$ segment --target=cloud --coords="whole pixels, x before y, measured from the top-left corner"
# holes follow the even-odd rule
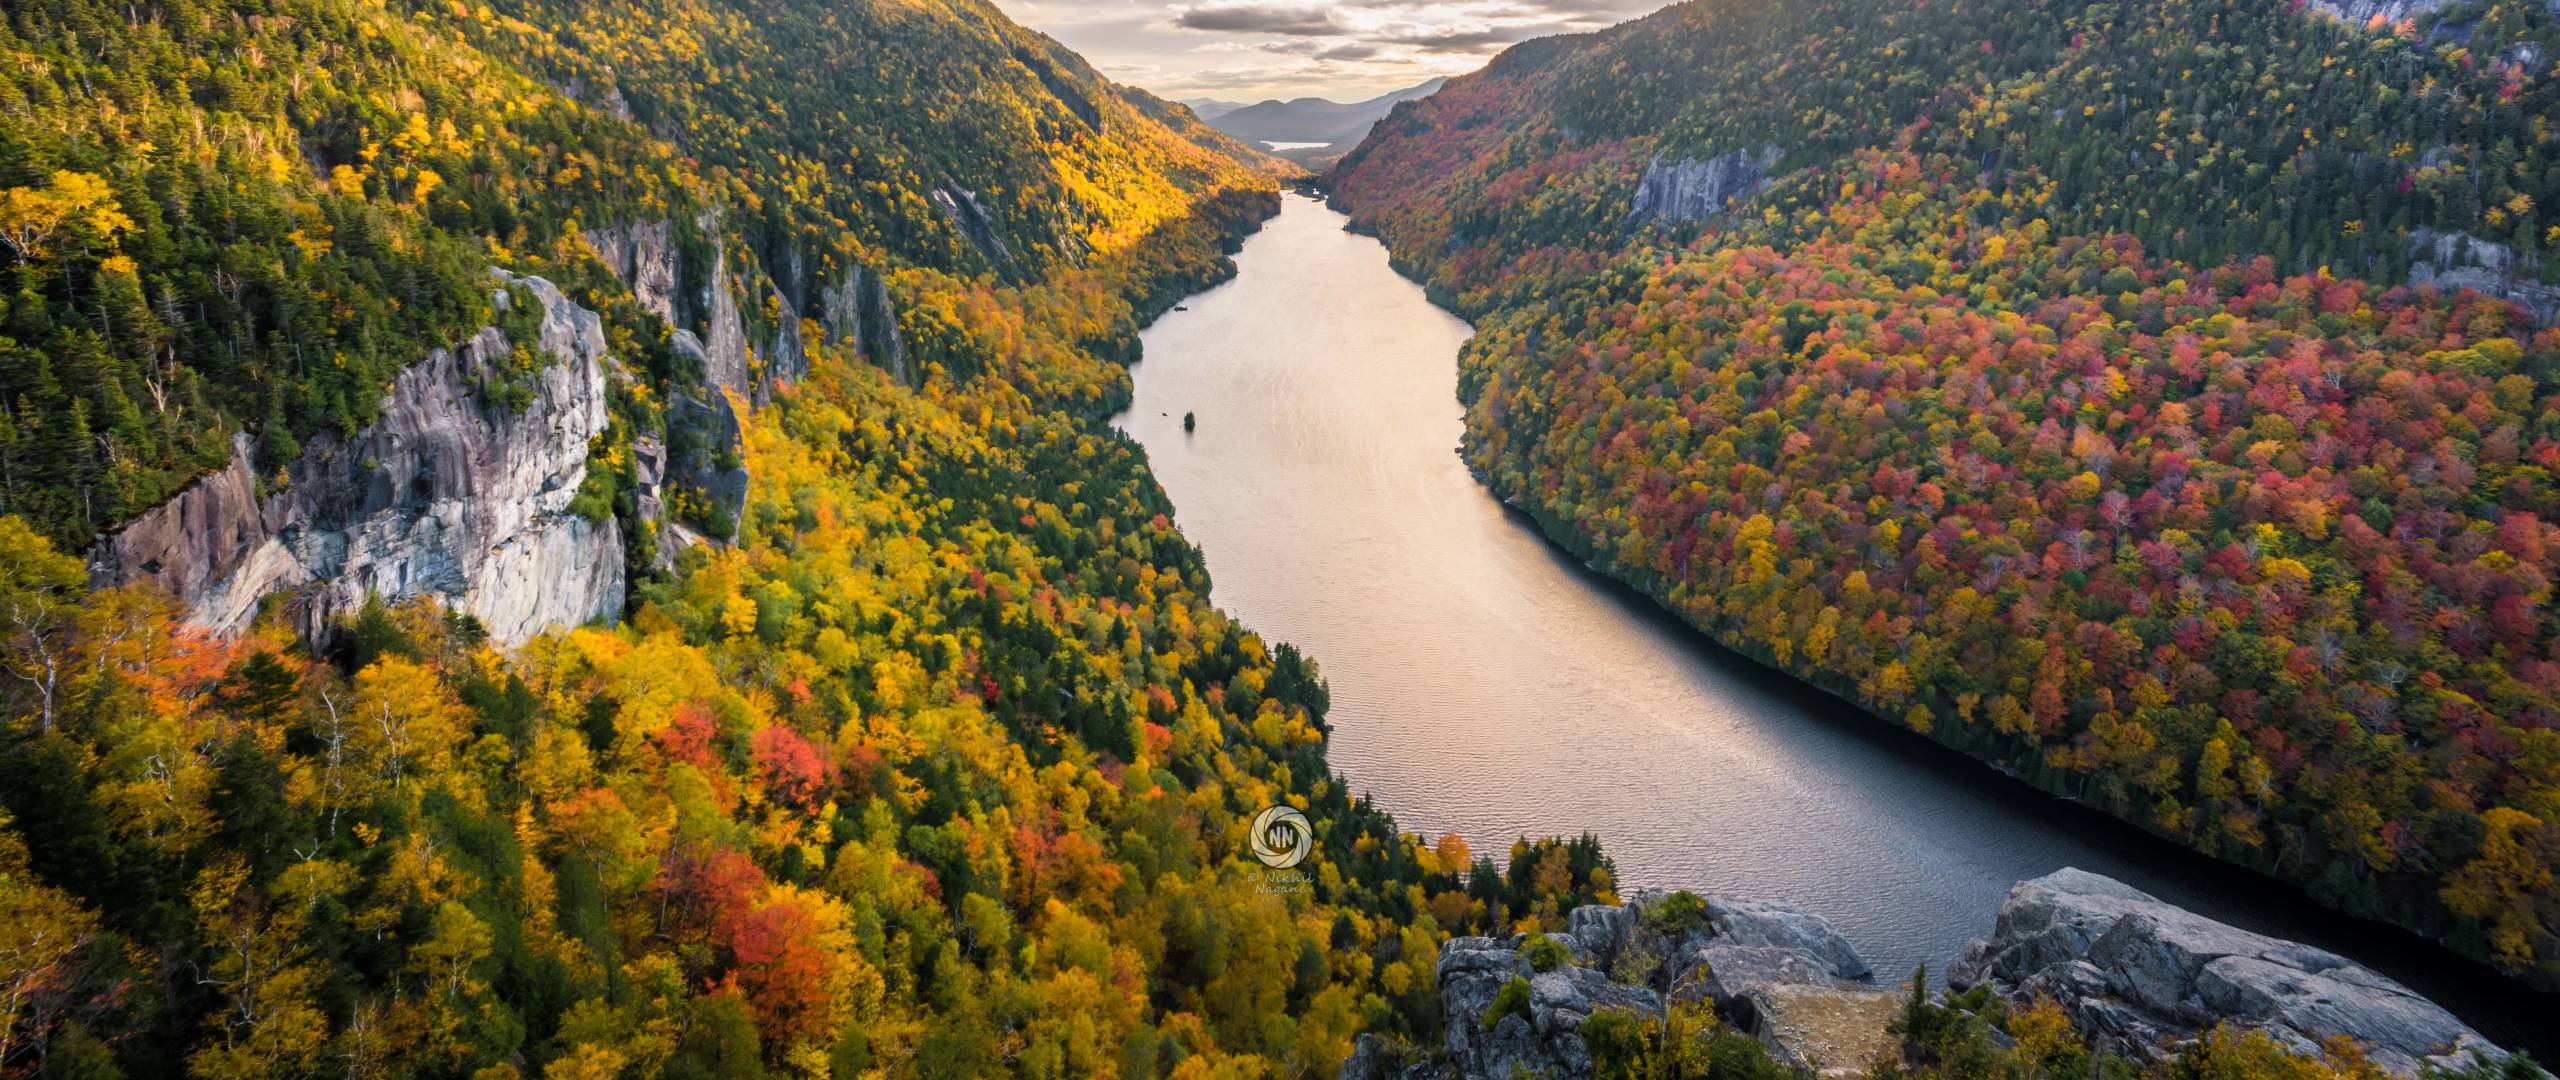
[[[1335,36],[1347,31],[1323,8],[1253,3],[1248,2],[1207,5],[1178,10],[1174,17],[1174,24],[1185,29],[1218,32],[1269,33],[1297,36]]]
[[[1556,33],[1562,28],[1552,23],[1516,23],[1491,25],[1473,28],[1424,30],[1381,36],[1378,40],[1392,44],[1412,46],[1429,52],[1452,53],[1469,53],[1486,51],[1536,37]]]
[[[1657,7],[1666,0],[995,0],[1005,11],[1057,36],[1112,77],[1173,96],[1277,97],[1320,96],[1348,102],[1411,85],[1423,78],[1471,71],[1501,48],[1533,37],[1589,31]]]
[[[1606,21],[1615,22],[1629,16],[1649,11],[1660,6],[1660,0],[1518,0],[1515,9],[1521,12],[1551,15],[1579,16],[1581,21],[1594,17],[1605,17]]]

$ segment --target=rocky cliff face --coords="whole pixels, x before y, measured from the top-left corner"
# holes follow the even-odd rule
[[[632,290],[642,306],[668,323],[671,348],[701,367],[703,385],[671,394],[668,437],[636,439],[638,512],[659,525],[655,564],[668,567],[683,548],[710,540],[701,530],[666,514],[668,488],[684,488],[706,512],[702,517],[735,522],[744,510],[750,477],[737,460],[745,425],[741,411],[769,404],[775,384],[803,379],[809,369],[808,344],[801,335],[804,312],[816,315],[829,340],[850,343],[870,362],[905,384],[915,382],[891,296],[882,275],[855,264],[830,275],[816,270],[795,246],[733,259],[726,241],[713,241],[701,288],[688,295],[675,222],[659,220],[626,222],[588,231],[584,237],[600,259]],[[933,192],[936,203],[997,261],[1011,258],[972,192],[951,188]],[[747,324],[739,300],[753,294],[774,316],[769,336]],[[718,219],[705,216],[695,226],[716,234]]]
[[[913,385],[915,381],[886,282],[880,275],[858,266],[847,271],[835,284],[819,290],[820,321],[830,340],[853,343],[873,365],[881,368],[901,383]]]
[[[1769,181],[1768,172],[1784,153],[1781,147],[1766,146],[1749,150],[1736,150],[1707,159],[1652,159],[1640,179],[1629,217],[1630,222],[1702,220],[1724,211],[1732,203],[1756,195]]]
[[[1012,262],[1011,251],[975,192],[955,184],[946,183],[933,191],[930,197],[957,229],[992,263],[1000,267]]]
[[[682,326],[673,331],[674,347],[702,364],[707,384],[718,389],[738,392],[754,400],[760,390],[751,380],[747,338],[731,275],[727,250],[723,246],[715,248],[713,270],[697,303],[707,314],[705,333],[699,336]]]
[[[436,350],[393,382],[381,418],[349,441],[314,439],[278,491],[263,490],[245,437],[236,442],[231,464],[103,539],[90,552],[91,577],[102,585],[155,579],[173,589],[198,624],[229,633],[247,626],[268,594],[290,592],[303,631],[320,641],[371,592],[393,600],[428,594],[478,618],[496,640],[512,644],[551,627],[618,615],[624,598],[622,543],[615,521],[590,521],[567,511],[585,474],[589,441],[607,425],[605,339],[598,315],[569,302],[546,280],[499,273],[502,282],[524,286],[542,309],[537,350],[545,363],[529,376],[530,397],[514,412],[485,400],[480,387],[498,378],[515,345],[493,326],[451,350]]]
[[[2411,285],[2431,285],[2448,292],[2466,288],[2509,301],[2525,308],[2540,322],[2548,323],[2560,315],[2560,288],[2545,284],[2539,278],[2539,263],[2530,256],[2520,257],[2508,245],[2475,238],[2466,233],[2441,233],[2421,228],[2412,235],[2413,262],[2410,277]]]
[[[1989,940],[1976,943],[1949,975],[1959,989],[1988,982],[2004,997],[2019,1001],[2040,997],[2057,1001],[2102,1048],[2141,1060],[2160,1060],[2177,1044],[2220,1022],[2259,1029],[2297,1050],[2315,1051],[2322,1040],[2343,1034],[2364,1043],[2371,1062],[2397,1075],[2416,1075],[2424,1064],[2459,1065],[2472,1050],[2495,1055],[2501,1051],[2441,1007],[2376,972],[2326,951],[2249,932],[2182,910],[2107,877],[2067,869],[2014,886]]]
[[[600,260],[628,286],[641,306],[674,326],[684,326],[689,320],[678,305],[682,299],[679,257],[673,234],[673,222],[664,220],[625,223],[614,227],[590,230],[583,235]]]
[[[749,336],[736,301],[739,277],[731,274],[725,245],[715,246],[711,280],[717,286],[691,298],[682,293],[681,261],[671,221],[627,222],[584,234],[592,250],[633,292],[644,308],[669,323],[676,348],[702,363],[709,381],[746,394],[751,401],[768,401],[769,382],[804,378],[809,364],[799,322],[814,313],[832,341],[851,343],[870,361],[904,383],[913,381],[886,281],[877,273],[855,264],[830,275],[810,271],[801,252],[789,249],[764,260],[763,291],[780,314],[771,339],[762,346],[766,380],[750,379]],[[957,227],[984,232],[991,227],[972,193],[956,188],[933,193]],[[1011,257],[998,236],[972,232],[973,242],[992,244],[991,257]],[[693,332],[695,311],[702,312],[702,333]]]
[[[2308,0],[2307,8],[2355,25],[2363,25],[2378,17],[2387,22],[2427,15],[2444,5],[2445,0]]]

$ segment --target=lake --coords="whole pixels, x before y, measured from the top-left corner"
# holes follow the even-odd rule
[[[1641,596],[1582,567],[1487,493],[1460,463],[1454,357],[1470,328],[1391,270],[1378,242],[1343,231],[1343,216],[1296,195],[1242,248],[1238,278],[1193,297],[1146,330],[1132,407],[1114,422],[1144,445],[1186,534],[1204,549],[1219,604],[1271,640],[1293,642],[1319,662],[1332,690],[1331,763],[1411,832],[1461,834],[1475,851],[1500,854],[1516,836],[1596,832],[1623,884],[1793,902],[1833,920],[1889,983],[1924,961],[1941,972],[1970,938],[1986,936],[2012,883],[2070,865],[2104,874],[2229,923],[2337,950],[2412,984],[2507,1046],[2554,1056],[2544,1023],[2555,1003],[2396,929],[2325,913],[2289,887],[2209,860],[2024,785],[1716,646]]]

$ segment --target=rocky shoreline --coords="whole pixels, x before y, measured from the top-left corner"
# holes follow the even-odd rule
[[[1442,1039],[1438,1046],[1410,1046],[1365,1034],[1340,1072],[1343,1080],[1429,1080],[1591,1075],[1594,1061],[1582,1031],[1595,1014],[1618,1009],[1650,1024],[1665,1015],[1665,1003],[1710,1002],[1723,1022],[1755,1035],[1779,1064],[1828,1075],[1857,1075],[1902,1051],[1888,1024],[1902,1014],[1911,994],[1899,980],[1881,984],[1852,944],[1820,916],[1781,904],[1701,898],[1689,893],[1647,893],[1621,906],[1588,905],[1574,910],[1562,932],[1450,939],[1439,951]],[[1984,988],[2007,1005],[2053,1002],[2101,1052],[2146,1064],[2160,1062],[2217,1025],[2264,1033],[2286,1049],[2314,1053],[2334,1037],[2353,1039],[2374,1066],[2401,1077],[2504,1052],[2444,1009],[2397,982],[2334,953],[2241,930],[2169,904],[2102,875],[2067,868],[2014,886],[1988,938],[1975,941],[1949,975],[1954,990]]]

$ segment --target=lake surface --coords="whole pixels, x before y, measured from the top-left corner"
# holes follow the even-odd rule
[[[1321,148],[1332,144],[1324,142],[1280,141],[1265,140],[1264,144],[1270,151],[1287,151],[1305,149]]]
[[[2396,930],[2326,914],[2286,887],[2186,852],[2079,806],[2049,797],[1716,646],[1637,594],[1584,568],[1490,496],[1460,463],[1454,356],[1470,329],[1389,268],[1380,244],[1344,231],[1342,215],[1292,194],[1280,215],[1244,243],[1238,278],[1194,297],[1145,331],[1132,408],[1115,421],[1145,446],[1185,533],[1205,550],[1217,602],[1270,640],[1294,642],[1319,662],[1332,690],[1331,763],[1413,833],[1459,832],[1477,852],[1500,853],[1517,836],[1597,832],[1623,883],[1792,902],[1831,919],[1888,982],[1924,961],[1941,972],[1971,938],[1986,936],[2012,883],[2068,866],[2099,872],[2226,922],[2335,949],[2414,985],[2509,1047],[2554,1057],[2547,1021],[2560,1000],[2535,994]]]

